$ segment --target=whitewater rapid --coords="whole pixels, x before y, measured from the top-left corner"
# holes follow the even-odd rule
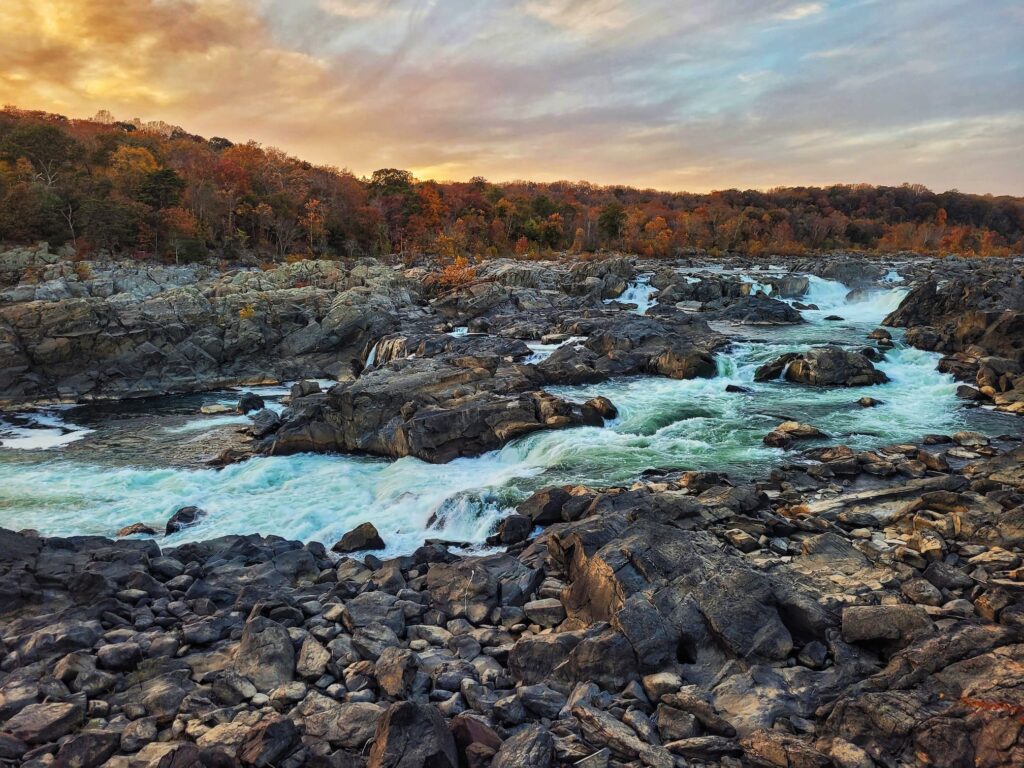
[[[373,521],[393,553],[411,551],[427,537],[480,544],[500,519],[531,491],[547,485],[571,483],[602,485],[628,483],[650,468],[717,469],[745,478],[760,474],[784,457],[783,451],[763,446],[762,437],[784,419],[794,418],[816,425],[836,441],[861,450],[965,428],[969,415],[959,407],[953,378],[936,370],[938,355],[906,347],[894,331],[895,346],[877,366],[889,376],[890,383],[871,387],[819,389],[782,382],[753,382],[755,368],[783,353],[830,342],[863,347],[866,335],[907,293],[901,286],[852,295],[846,285],[811,276],[809,292],[799,300],[819,308],[803,312],[806,324],[779,328],[722,327],[736,339],[727,352],[717,355],[718,377],[685,381],[648,377],[620,379],[593,385],[549,388],[552,392],[579,402],[601,394],[618,406],[619,417],[605,426],[535,433],[485,455],[434,466],[410,457],[396,461],[348,456],[260,457],[220,470],[146,466],[144,462],[86,460],[81,452],[64,453],[59,439],[88,440],[93,426],[75,423],[75,410],[44,412],[37,425],[48,432],[33,445],[32,422],[25,416],[15,425],[0,423],[0,526],[36,529],[48,535],[111,534],[137,520],[159,528],[178,507],[197,504],[209,513],[201,524],[168,537],[168,544],[229,534],[256,532],[331,543],[360,522]],[[201,435],[213,428],[245,424],[245,416],[192,416],[165,428],[173,436]],[[649,283],[638,282],[630,301],[645,309],[653,304]],[[259,389],[274,410],[286,387]],[[875,408],[860,408],[855,402],[866,394],[883,402]],[[531,345],[538,360],[558,345]],[[217,401],[232,405],[238,394],[228,392]],[[730,383],[748,392],[725,392]]]

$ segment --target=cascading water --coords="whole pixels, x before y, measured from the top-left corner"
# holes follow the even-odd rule
[[[820,307],[803,313],[808,323],[782,328],[743,328],[744,337],[718,356],[718,377],[685,381],[640,376],[592,385],[549,388],[557,394],[579,402],[603,394],[618,406],[620,416],[603,428],[588,427],[535,433],[484,456],[434,466],[411,458],[395,461],[347,456],[260,457],[222,470],[148,466],[145,454],[130,462],[76,449],[88,445],[89,429],[103,434],[104,424],[83,422],[74,411],[48,411],[51,417],[21,417],[0,427],[0,526],[37,529],[47,534],[110,534],[139,519],[158,526],[178,507],[195,503],[210,512],[202,524],[172,535],[170,543],[231,533],[256,532],[331,542],[358,523],[371,520],[382,533],[390,552],[407,552],[431,536],[480,543],[496,522],[527,494],[543,486],[568,483],[627,484],[646,469],[658,467],[724,470],[740,477],[759,475],[784,455],[763,445],[760,439],[786,417],[813,423],[831,437],[859,450],[917,438],[926,433],[986,428],[984,412],[959,410],[953,378],[936,370],[938,355],[905,347],[895,331],[895,346],[879,364],[891,383],[865,388],[811,388],[783,382],[753,382],[755,368],[780,354],[831,341],[863,346],[866,335],[907,293],[901,288],[852,294],[845,285],[811,276],[809,293],[799,300]],[[196,437],[218,425],[238,425],[248,420],[235,414],[199,418],[194,405],[172,425],[148,428],[153,439],[181,440],[180,431]],[[59,430],[79,441],[59,450],[18,450],[49,447],[31,430]],[[257,389],[275,410],[287,386]],[[883,402],[875,408],[860,408],[855,402],[866,394]],[[216,402],[233,405],[238,393],[224,393]],[[728,384],[743,386],[748,392],[725,392]],[[547,344],[533,354],[551,354]],[[843,322],[824,320],[835,313]]]
[[[617,302],[623,304],[636,304],[634,312],[643,316],[649,309],[658,303],[652,296],[657,290],[649,285],[654,273],[644,273],[637,276],[634,280],[629,282],[626,290],[618,298],[605,300],[606,304]]]

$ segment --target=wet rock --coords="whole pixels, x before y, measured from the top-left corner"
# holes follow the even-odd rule
[[[585,405],[591,408],[600,415],[603,419],[608,420],[618,417],[618,410],[612,402],[607,397],[599,396],[586,401]]]
[[[760,294],[742,297],[734,301],[724,309],[708,313],[709,317],[719,321],[724,321],[737,325],[791,325],[803,323],[804,319],[798,310],[789,304]]]
[[[811,425],[801,423],[794,421],[788,421],[782,423],[762,439],[764,444],[771,447],[788,448],[795,440],[818,439],[827,437],[827,435]]]
[[[774,381],[782,377],[788,365],[799,357],[799,353],[785,353],[774,360],[760,366],[755,370],[754,380],[758,382]]]
[[[398,360],[331,389],[324,400],[297,410],[277,432],[265,451],[273,455],[313,452],[347,451],[394,457],[413,456],[435,463],[444,463],[460,456],[472,456],[499,448],[512,439],[538,430],[602,424],[601,416],[589,406],[576,405],[538,389],[540,382],[524,368],[500,360],[457,357],[450,360],[417,357]]]
[[[533,523],[530,518],[520,514],[513,514],[502,519],[498,526],[497,533],[488,539],[488,543],[508,545],[520,543],[528,539],[533,529]]]
[[[242,414],[247,414],[253,411],[259,411],[265,409],[265,403],[262,397],[252,392],[244,392],[241,396],[236,407],[237,411]]]
[[[262,438],[270,434],[278,429],[281,423],[279,415],[275,412],[269,409],[264,408],[255,413],[252,417],[252,423],[250,429],[253,436],[257,438]]]
[[[135,535],[156,535],[156,530],[141,522],[137,522],[119,529],[115,535],[118,538],[122,538]]]
[[[884,373],[876,369],[868,358],[857,352],[851,352],[835,346],[816,347],[788,361],[784,376],[787,381],[816,386],[864,386],[888,382],[888,378]],[[775,368],[780,365],[781,358],[770,365]]]
[[[206,512],[198,507],[194,506],[187,506],[178,509],[171,517],[168,521],[165,528],[165,534],[169,535],[197,524],[201,518],[206,516]]]
[[[332,551],[345,554],[358,551],[384,549],[385,543],[372,523],[366,521],[343,535],[341,539],[332,546]]]

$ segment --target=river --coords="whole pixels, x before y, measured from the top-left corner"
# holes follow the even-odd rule
[[[238,391],[95,406],[47,409],[31,414],[5,414],[0,421],[0,527],[37,529],[45,535],[112,534],[122,526],[141,520],[158,529],[179,506],[198,505],[210,513],[200,524],[166,538],[169,544],[226,534],[258,532],[331,544],[346,531],[367,519],[377,525],[391,553],[408,552],[430,537],[480,543],[519,500],[542,486],[569,483],[604,485],[627,483],[651,468],[715,469],[741,477],[761,475],[787,454],[764,446],[761,438],[782,420],[793,418],[819,427],[837,442],[864,449],[968,428],[994,434],[1009,431],[1011,417],[961,406],[952,377],[936,370],[938,355],[906,347],[894,330],[895,345],[877,366],[891,378],[888,384],[862,388],[810,388],[780,381],[754,383],[755,368],[782,353],[825,343],[864,346],[866,336],[907,293],[901,286],[878,290],[849,301],[845,285],[811,276],[810,292],[799,300],[820,307],[802,312],[808,323],[784,327],[717,327],[735,340],[718,358],[718,377],[685,381],[638,376],[595,385],[549,388],[552,392],[577,401],[605,395],[619,408],[619,417],[605,426],[536,433],[483,456],[433,465],[409,457],[395,461],[362,457],[310,455],[258,458],[217,470],[161,459],[168,445],[186,454],[209,434],[248,422],[235,414],[200,416],[200,405],[235,404]],[[645,275],[620,300],[638,304],[640,313],[654,303]],[[273,408],[288,387],[257,388]],[[533,345],[533,362],[549,354],[558,345]],[[856,401],[866,394],[883,402],[874,408],[861,408]],[[729,383],[750,391],[726,392]],[[743,279],[758,286],[756,274]]]

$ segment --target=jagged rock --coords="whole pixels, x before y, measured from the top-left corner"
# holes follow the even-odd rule
[[[268,768],[279,765],[294,749],[299,739],[300,734],[295,724],[287,717],[276,715],[262,721],[250,730],[238,748],[237,757],[241,764],[261,768]]]
[[[842,629],[843,639],[848,642],[859,642],[875,640],[892,641],[907,641],[917,633],[930,630],[932,625],[925,612],[916,606],[898,605],[881,605],[879,606],[855,606],[844,608],[842,615]]]
[[[331,389],[325,399],[297,412],[279,428],[266,451],[274,455],[308,452],[349,451],[393,457],[414,456],[430,462],[443,463],[460,456],[474,456],[500,447],[512,439],[538,430],[602,424],[601,416],[591,406],[577,405],[539,390],[539,382],[523,367],[492,360],[459,357],[452,360],[417,358],[398,360]]]
[[[168,535],[192,526],[198,523],[200,519],[206,515],[205,511],[195,506],[187,506],[178,509],[171,517],[168,521],[165,528],[165,533]]]
[[[50,703],[29,704],[3,724],[3,730],[20,740],[31,745],[50,743],[75,730],[84,721],[85,709],[77,703],[67,703],[56,702]]]
[[[392,704],[379,721],[374,735],[367,763],[368,768],[419,768],[426,765],[435,768],[458,768],[458,760],[454,740],[443,718],[434,706],[409,701]]]
[[[384,549],[385,543],[372,523],[366,521],[343,535],[341,539],[332,546],[332,551],[345,554],[358,551]]]
[[[539,725],[529,725],[520,729],[503,743],[497,751],[490,768],[550,768],[554,763],[554,739],[548,730]]]
[[[156,530],[141,522],[137,522],[119,529],[115,535],[118,538],[122,538],[135,535],[156,535]]]
[[[296,664],[294,648],[287,630],[279,624],[261,616],[257,616],[247,621],[243,630],[240,644],[235,656],[234,665],[237,672],[246,677],[262,692],[267,692],[294,679]]]
[[[787,354],[773,362],[759,368],[755,376],[757,380],[770,380],[782,374],[787,381],[816,386],[865,386],[887,382],[888,378],[884,373],[876,369],[868,358],[857,352],[852,352],[834,346],[812,348],[800,355]]]

